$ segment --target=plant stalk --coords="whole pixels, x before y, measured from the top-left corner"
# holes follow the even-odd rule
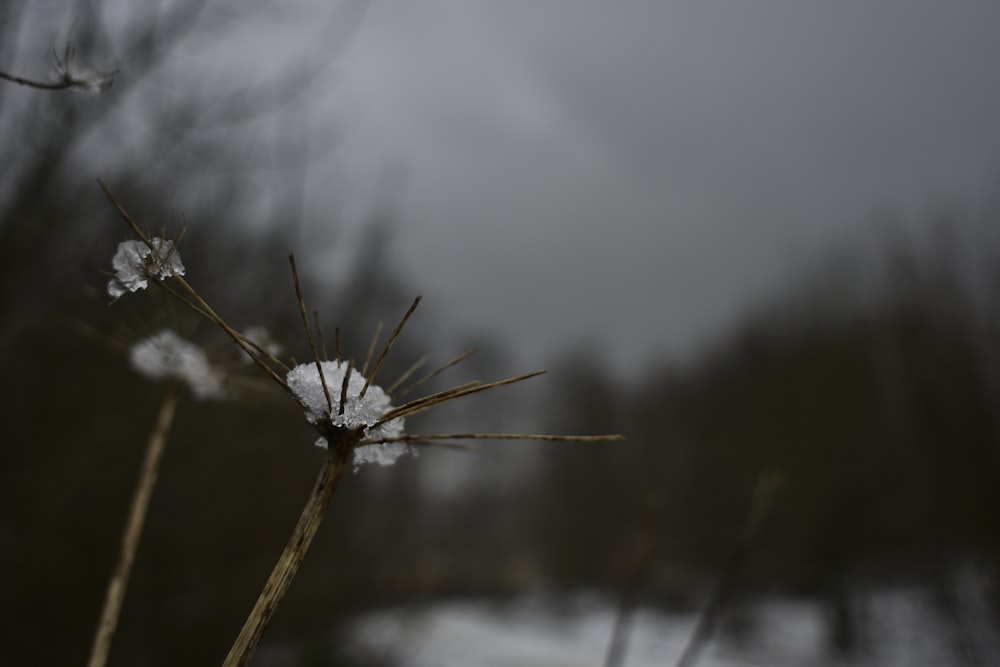
[[[152,493],[157,480],[160,463],[174,415],[180,392],[180,385],[170,382],[148,443],[138,483],[134,493],[127,523],[123,535],[118,563],[109,582],[97,631],[95,635],[88,667],[103,667],[107,661],[113,636],[117,627],[128,581],[145,522]]]
[[[264,587],[255,605],[223,663],[224,667],[242,667],[249,664],[277,608],[283,599],[314,537],[353,452],[353,442],[337,442],[329,437],[329,449],[312,491],[288,542]]]

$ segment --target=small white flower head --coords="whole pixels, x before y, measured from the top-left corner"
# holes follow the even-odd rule
[[[307,420],[312,424],[327,421],[337,427],[352,429],[364,428],[363,436],[367,441],[402,436],[404,419],[396,418],[378,426],[374,427],[393,407],[389,396],[378,385],[370,384],[363,398],[359,395],[365,384],[365,379],[360,372],[352,369],[348,383],[343,414],[339,414],[344,377],[348,367],[347,362],[325,361],[322,365],[323,373],[330,396],[329,405],[315,362],[300,364],[289,372],[286,379],[289,388],[305,408]],[[355,448],[354,453],[355,470],[364,463],[394,464],[399,457],[409,452],[409,447],[405,443],[392,442],[373,444]],[[329,445],[327,440],[322,437],[317,440],[316,445],[325,448]]]
[[[195,344],[182,338],[171,330],[165,329],[142,340],[130,347],[129,356],[131,365],[134,370],[145,377],[156,380],[172,379],[184,382],[196,398],[201,399],[219,398],[225,393],[222,387],[224,374],[210,364],[203,350]]]
[[[151,243],[155,252],[141,240],[125,241],[119,244],[118,249],[112,259],[112,264],[115,274],[108,284],[108,295],[117,300],[127,292],[135,292],[146,288],[150,279],[160,281],[176,275],[185,275],[185,270],[179,254],[174,248],[174,241],[152,238]]]

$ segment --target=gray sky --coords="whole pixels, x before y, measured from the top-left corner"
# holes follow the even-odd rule
[[[709,0],[605,2],[596,1],[374,1],[360,32],[338,65],[340,83],[331,97],[336,113],[348,119],[350,135],[329,161],[329,173],[312,181],[314,206],[337,208],[356,218],[371,205],[385,170],[403,167],[407,173],[394,256],[433,309],[464,327],[490,331],[522,352],[525,363],[540,363],[579,341],[616,351],[611,357],[628,372],[650,356],[681,355],[720,335],[728,321],[772,291],[828,245],[872,235],[873,219],[887,213],[921,220],[942,209],[983,208],[1000,179],[1000,2],[884,0],[717,2]]]

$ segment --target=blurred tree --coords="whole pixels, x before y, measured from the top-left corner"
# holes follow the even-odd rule
[[[657,370],[631,387],[614,385],[592,355],[582,355],[553,375],[556,399],[544,407],[560,421],[557,428],[623,431],[629,441],[583,451],[545,450],[545,473],[535,491],[540,525],[537,536],[547,555],[547,573],[572,585],[616,586],[612,564],[626,558],[637,521],[656,537],[655,564],[646,583],[647,594],[663,600],[703,591],[706,579],[697,573],[720,572],[736,545],[755,482],[762,469],[778,472],[783,485],[737,578],[738,598],[752,603],[753,593],[776,589],[813,596],[829,602],[829,643],[835,649],[851,653],[875,639],[866,624],[864,596],[878,586],[929,586],[934,590],[943,622],[968,646],[968,629],[953,574],[971,568],[995,578],[1000,533],[993,518],[1000,507],[1000,447],[996,406],[999,399],[996,345],[1000,246],[987,236],[967,239],[938,226],[926,237],[896,238],[866,264],[859,255],[843,254],[768,303],[693,363]],[[643,512],[641,500],[651,491],[661,494],[661,512]]]

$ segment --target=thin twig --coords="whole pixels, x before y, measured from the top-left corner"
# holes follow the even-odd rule
[[[424,355],[405,370],[395,382],[385,390],[386,394],[390,396],[407,380],[422,366],[427,362],[429,358],[428,355]]]
[[[446,370],[458,364],[473,354],[477,352],[476,348],[471,348],[415,382],[397,395],[393,396],[397,400],[410,393],[417,388]],[[393,389],[406,380],[402,379],[394,385]],[[386,392],[392,394],[392,390]]]
[[[67,47],[67,58],[63,62],[54,57],[53,62],[56,72],[60,77],[58,81],[46,82],[27,78],[0,71],[0,79],[35,89],[50,91],[66,90],[75,88],[82,89],[95,89],[100,92],[109,87],[114,77],[118,73],[117,69],[102,73],[94,72],[91,78],[82,78],[75,75],[71,72],[71,51]]]
[[[287,373],[290,370],[287,365],[278,358],[255,341],[241,332],[237,332],[241,339],[259,355],[268,359],[268,361],[276,365]],[[252,353],[250,356],[253,357]]]
[[[542,441],[567,442],[607,442],[624,440],[624,436],[620,434],[606,435],[592,435],[588,436],[576,435],[526,434],[485,433],[451,433],[447,434],[410,434],[373,440],[361,440],[360,445],[379,443],[402,442],[414,442],[430,440],[450,440],[473,439],[500,440]]]
[[[331,397],[325,377],[320,356],[311,330],[308,313],[303,296],[295,262],[294,255],[290,253],[289,258],[295,292],[297,297],[300,312],[310,347],[317,369],[329,410],[332,412],[333,406]]]
[[[390,336],[371,373],[367,374],[365,383],[359,395],[360,399],[364,397],[369,387],[373,382],[387,355],[407,322],[420,302],[423,297],[418,295],[414,300],[400,322]]]
[[[480,381],[471,381],[462,385],[413,400],[394,409],[388,413],[384,414],[379,422],[372,427],[377,427],[395,418],[406,415],[417,409],[424,409],[433,405],[450,400],[458,395],[463,391],[483,385]]]
[[[64,90],[70,88],[74,85],[72,81],[62,80],[55,82],[42,82],[13,75],[0,71],[0,78],[17,84],[43,90]]]
[[[214,318],[206,311],[196,304],[190,301],[182,294],[164,282],[160,282],[159,285],[171,296],[193,311],[196,314],[209,320],[214,322]]]
[[[349,360],[347,367],[342,383],[340,398],[338,409],[338,415],[343,415],[345,411],[349,385],[349,381],[353,368],[353,362]]]
[[[313,314],[317,332],[317,336],[319,340],[319,345],[323,360],[324,359],[329,359],[326,347],[326,343],[322,327],[318,309],[314,309]]]
[[[377,325],[368,350],[365,360],[361,369],[361,374],[366,375],[374,353],[374,351],[383,328],[383,324],[380,320]]]
[[[88,667],[102,667],[107,663],[111,642],[118,623],[129,577],[142,533],[152,493],[156,483],[160,463],[174,415],[180,391],[180,385],[170,382],[148,443],[138,483],[134,493],[128,519],[123,535],[118,563],[109,582],[97,631],[94,638]]]
[[[108,187],[100,179],[96,179],[99,185],[107,197],[119,214],[136,235],[148,246],[151,251],[156,251],[149,236],[143,231],[136,221],[132,219],[123,206]]]
[[[206,317],[220,327],[242,350],[247,353],[256,364],[266,372],[268,376],[283,388],[286,392],[294,397],[294,394],[288,386],[286,381],[280,376],[259,357],[253,353],[253,349],[244,341],[245,337],[225,322],[202,298],[182,276],[177,275],[173,277],[207,314]]]
[[[520,382],[546,373],[547,371],[541,370],[487,384],[476,383],[472,386],[466,389],[457,388],[451,391],[449,395],[441,400],[429,402],[425,399],[418,399],[393,410],[384,415],[374,426],[378,426],[398,417],[409,416],[423,411],[435,405],[503,386]],[[441,394],[449,394],[449,392],[441,392]]]
[[[469,443],[457,442],[443,440],[416,439],[407,442],[412,446],[429,446],[460,450],[467,452],[481,453],[483,448]],[[385,444],[384,440],[376,441],[360,441],[357,446],[364,446],[374,444]]]

